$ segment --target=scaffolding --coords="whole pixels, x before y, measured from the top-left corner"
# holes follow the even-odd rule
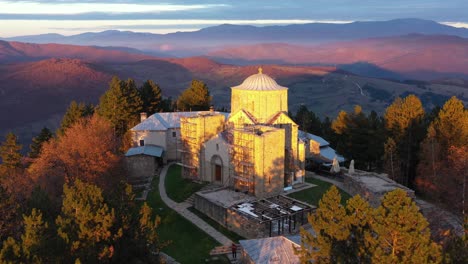
[[[189,118],[181,118],[181,148],[177,150],[181,151],[181,156],[182,176],[185,178],[196,180],[199,178],[199,174],[198,170],[200,162],[199,161],[199,152],[200,144],[199,139],[197,135],[197,123],[191,122]]]
[[[254,157],[255,153],[254,142],[254,128],[247,126],[242,129],[234,129],[231,131],[232,135],[232,144],[230,150],[231,167],[230,168],[230,186],[237,190],[254,194],[255,190],[255,168]]]

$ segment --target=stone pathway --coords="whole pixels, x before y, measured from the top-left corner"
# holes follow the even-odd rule
[[[185,218],[197,226],[202,230],[221,244],[224,245],[230,245],[234,242],[228,238],[208,224],[196,215],[189,211],[190,210],[186,209],[192,205],[186,202],[177,203],[169,198],[167,195],[165,187],[165,180],[168,168],[174,163],[171,163],[165,166],[164,166],[160,173],[159,184],[159,190],[161,197],[164,202],[168,206],[177,212]]]

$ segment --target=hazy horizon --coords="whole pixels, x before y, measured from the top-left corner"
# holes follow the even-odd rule
[[[463,27],[468,28],[468,18],[465,12],[468,8],[468,2],[461,0],[452,0],[448,1],[436,0],[425,1],[415,0],[400,0],[379,3],[369,0],[363,0],[358,2],[350,0],[317,1],[299,0],[292,2],[287,2],[276,0],[265,2],[249,0],[242,1],[220,0],[204,0],[200,1],[182,0],[169,0],[163,3],[159,1],[147,0],[140,1],[132,0],[111,1],[107,0],[87,0],[83,1],[69,0],[30,0],[22,1],[0,0],[0,23],[2,27],[1,37],[9,37],[53,33],[65,35],[72,35],[88,32],[99,32],[109,30],[117,30],[166,34],[179,31],[195,31],[203,28],[227,23],[232,24],[261,26],[276,25],[298,24],[318,22],[333,23],[349,23],[357,21],[380,21],[404,18],[416,18],[430,20],[457,27]]]

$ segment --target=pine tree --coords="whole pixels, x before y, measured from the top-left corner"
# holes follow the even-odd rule
[[[143,239],[143,243],[146,247],[148,251],[148,255],[151,255],[155,253],[159,253],[160,248],[160,244],[159,237],[157,232],[157,228],[160,223],[160,219],[158,216],[153,219],[152,214],[152,210],[145,202],[141,208],[139,214],[140,214],[139,225],[139,230],[138,235]]]
[[[85,105],[87,104],[81,102],[77,103],[76,101],[72,101],[69,106],[62,119],[62,121],[60,127],[56,133],[60,136],[64,134],[66,130],[82,118],[84,117],[91,116],[94,112],[94,107],[91,105]]]
[[[98,114],[111,122],[115,129],[117,136],[121,136],[133,125],[137,123],[139,114],[142,109],[142,102],[135,84],[133,80],[121,81],[118,77],[114,77],[109,84],[109,89],[101,96],[98,109]]]
[[[31,143],[30,148],[29,157],[32,158],[37,158],[41,152],[42,147],[43,143],[48,142],[53,136],[53,135],[50,130],[46,127],[44,127],[41,131],[38,136],[34,137],[32,140],[32,145]]]
[[[351,263],[371,263],[371,258],[373,254],[369,239],[372,235],[370,226],[373,220],[372,218],[373,210],[367,201],[357,195],[347,201],[346,208],[346,222],[349,226],[350,232],[350,236],[348,237],[346,253],[346,262]]]
[[[142,102],[143,111],[150,115],[154,114],[154,113],[162,111],[162,93],[161,89],[158,84],[156,84],[151,80],[147,80],[142,86],[139,91],[143,104]]]
[[[448,148],[452,146],[458,147],[467,145],[468,139],[468,110],[464,106],[462,101],[461,101],[454,96],[447,101],[439,112],[437,117],[431,125],[435,131],[435,135],[436,139],[441,145],[443,151],[439,156],[444,156],[447,152]]]
[[[454,209],[455,213],[463,215],[467,207],[463,202],[466,195],[466,181],[467,167],[466,158],[468,155],[468,149],[466,145],[468,141],[468,110],[466,110],[462,102],[455,97],[452,97],[445,103],[427,129],[427,134],[425,139],[422,143],[420,153],[421,161],[418,167],[418,175],[416,182],[418,190],[426,194],[430,197],[434,199],[445,203]]]
[[[16,241],[13,237],[9,237],[3,244],[3,246],[0,252],[0,263],[43,263],[42,255],[45,254],[44,241],[45,240],[44,233],[48,226],[42,219],[42,213],[34,208],[29,216],[23,215],[23,222],[24,230],[20,241]]]
[[[94,185],[85,183],[77,179],[72,185],[64,184],[64,195],[61,212],[56,221],[58,236],[63,239],[68,248],[70,256],[78,258],[82,261],[89,262],[94,262],[107,259],[113,257],[113,242],[121,236],[122,229],[114,230],[115,215],[114,210],[108,207],[103,198],[101,189]]]
[[[398,98],[387,108],[384,116],[385,120],[385,124],[388,136],[392,138],[396,142],[397,152],[399,159],[400,173],[394,173],[402,176],[397,179],[400,183],[412,187],[416,172],[416,168],[419,161],[418,156],[419,148],[420,144],[424,137],[424,131],[425,131],[423,119],[425,114],[421,101],[414,95],[410,95],[403,99]]]
[[[17,174],[18,170],[21,166],[21,160],[22,156],[20,152],[22,147],[18,142],[16,135],[10,132],[6,136],[5,140],[0,146],[0,157],[2,161],[0,165],[0,183],[3,176],[13,176]]]
[[[400,173],[399,160],[397,152],[397,147],[395,141],[390,136],[385,143],[384,146],[384,169],[388,174],[392,180],[399,181],[400,177]]]
[[[374,211],[374,219],[371,223],[373,234],[369,241],[374,248],[372,259],[372,263],[439,263],[441,259],[441,250],[439,246],[431,240],[427,221],[419,211],[418,207],[407,195],[405,191],[398,189],[386,194],[382,200],[381,206]]]
[[[207,86],[204,82],[197,80],[192,80],[191,85],[185,90],[182,93],[177,100],[177,109],[184,111],[198,111],[209,110],[211,103],[212,98],[210,94],[209,90]]]
[[[350,234],[346,220],[346,209],[340,204],[341,196],[337,188],[333,185],[323,196],[315,213],[308,216],[308,221],[313,228],[316,234],[315,236],[306,230],[302,228],[300,232],[301,236],[301,249],[298,253],[302,264],[312,261],[316,263],[333,263],[345,261],[346,241]]]

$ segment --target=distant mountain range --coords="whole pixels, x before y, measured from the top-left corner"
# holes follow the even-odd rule
[[[452,27],[428,20],[414,19],[395,19],[397,20],[381,21],[357,22],[345,24],[315,23],[280,26],[268,26],[260,27],[241,25],[233,25],[227,24],[205,28],[194,32],[179,32],[166,34],[137,33],[129,31],[120,31],[112,30],[96,33],[86,33],[69,36],[65,36],[57,34],[48,34],[8,38],[4,40],[37,43],[53,43],[82,45],[115,46],[135,48],[148,52],[157,52],[159,57],[162,53],[178,56],[185,56],[202,55],[226,45],[240,45],[264,43],[283,43],[307,45],[327,42],[346,41],[367,38],[384,37],[404,35],[415,33],[422,34],[428,34],[451,35],[463,37],[468,37],[468,29]]]

